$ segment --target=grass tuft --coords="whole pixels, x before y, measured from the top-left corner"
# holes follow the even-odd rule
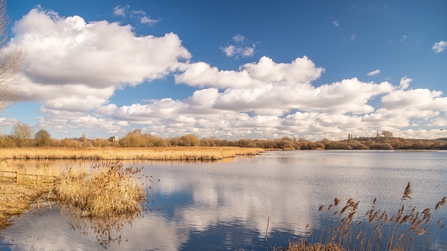
[[[136,174],[141,173],[141,169],[130,167],[124,167],[122,163],[116,162],[111,162],[107,163],[93,164],[91,172],[79,172],[75,169],[69,169],[67,173],[63,175],[60,186],[57,189],[57,196],[59,201],[63,204],[78,209],[82,217],[105,217],[136,213],[141,211],[141,207],[140,202],[146,198],[145,193],[141,184],[137,182]]]

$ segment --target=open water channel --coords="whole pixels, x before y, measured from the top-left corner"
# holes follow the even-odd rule
[[[433,212],[434,207],[447,193],[447,152],[347,151],[292,151],[288,152],[268,152],[256,157],[242,157],[219,162],[124,162],[126,166],[143,167],[144,173],[154,177],[143,213],[126,219],[117,219],[109,221],[94,221],[74,215],[67,210],[54,205],[41,207],[14,219],[14,224],[0,234],[0,250],[243,250],[264,250],[286,245],[291,241],[306,239],[310,242],[326,239],[325,232],[340,220],[331,215],[338,209],[318,211],[320,205],[329,205],[337,198],[341,199],[341,209],[349,198],[359,201],[358,212],[354,217],[354,223],[367,220],[364,215],[372,206],[372,201],[377,198],[376,208],[384,210],[391,215],[397,214],[406,185],[411,182],[411,199],[403,201],[407,209],[414,205],[419,212],[430,206],[432,219],[428,231],[429,243],[426,239],[414,241],[410,246],[416,250],[424,248],[428,250],[447,250],[447,229],[439,230],[436,220],[447,221],[447,205]],[[66,161],[62,165],[71,166],[91,163]],[[384,235],[391,234],[389,230],[383,230]],[[367,233],[367,228],[358,227]],[[383,248],[369,248],[379,250]]]

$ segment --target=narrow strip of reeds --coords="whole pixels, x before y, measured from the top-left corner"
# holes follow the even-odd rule
[[[95,160],[179,160],[192,161],[217,160],[234,157],[242,155],[255,155],[264,151],[264,149],[256,148],[222,147],[152,147],[150,148],[87,148],[83,149],[73,148],[0,148],[0,156],[5,159],[29,159],[50,160],[62,159]]]

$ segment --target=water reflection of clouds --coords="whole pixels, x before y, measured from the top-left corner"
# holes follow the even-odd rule
[[[179,227],[178,223],[168,220],[160,213],[154,212],[142,218],[138,218],[131,223],[122,223],[121,229],[117,232],[106,233],[107,229],[103,229],[103,233],[94,232],[100,229],[87,219],[72,218],[67,214],[60,214],[58,208],[51,209],[42,209],[38,211],[33,211],[16,220],[15,225],[4,230],[5,242],[14,245],[7,245],[13,250],[104,250],[106,246],[110,250],[147,250],[148,248],[152,250],[179,250],[182,244],[188,240],[189,232]],[[112,239],[108,245],[101,245],[97,239],[107,240],[107,234],[116,239],[114,242]]]
[[[245,166],[254,164],[242,163],[231,167],[222,166],[210,170],[206,167],[195,166],[188,177],[183,177],[174,167],[168,172],[170,176],[167,184],[160,183],[159,192],[168,194],[174,191],[188,190],[192,195],[193,201],[186,206],[176,209],[175,215],[196,231],[202,231],[220,222],[240,221],[245,223],[247,227],[258,232],[261,236],[265,235],[267,219],[270,215],[270,229],[286,229],[297,234],[302,234],[306,225],[312,222],[309,212],[308,195],[309,188],[305,182],[298,182],[291,189],[290,182],[281,182],[287,178],[287,173],[272,171],[278,167],[271,166],[267,169],[256,169],[254,174],[254,170],[243,170]],[[291,223],[291,218],[295,219],[299,218],[299,222]],[[236,168],[238,175],[233,175]],[[149,171],[160,171],[154,168]]]
[[[317,157],[311,156],[307,158],[301,154],[295,154],[295,158],[289,154],[278,160],[277,155],[273,154],[268,155],[264,158],[250,159],[244,159],[230,167],[217,168],[212,173],[206,168],[195,167],[194,175],[189,175],[187,185],[179,181],[181,177],[176,178],[179,191],[188,188],[193,195],[194,202],[180,209],[184,218],[188,216],[197,214],[197,218],[205,215],[200,229],[206,229],[206,225],[211,225],[217,222],[240,218],[246,219],[248,226],[255,229],[260,233],[265,232],[266,217],[270,216],[272,228],[281,229],[287,229],[298,234],[303,232],[306,224],[311,223],[314,216],[308,209],[318,207],[318,203],[327,204],[336,196],[346,200],[351,197],[362,201],[361,209],[369,208],[374,197],[378,197],[381,205],[386,210],[395,210],[407,182],[412,181],[415,187],[426,186],[431,183],[428,177],[419,177],[414,171],[414,159],[403,156],[408,164],[408,169],[402,170],[392,167],[397,163],[389,159],[388,153],[376,152],[371,158],[371,153],[359,152],[357,157],[348,152],[326,152]],[[442,197],[439,191],[428,200],[420,200],[415,203],[430,206]],[[427,189],[418,189],[415,195],[426,199]],[[284,167],[284,163],[299,163],[300,165],[292,167]],[[299,215],[299,223],[291,223],[291,219],[295,219],[294,215]],[[208,208],[206,213],[199,210],[203,203]],[[268,167],[257,167],[258,163],[269,163]],[[237,178],[233,175],[235,169],[239,169]],[[193,225],[197,227],[197,221]]]

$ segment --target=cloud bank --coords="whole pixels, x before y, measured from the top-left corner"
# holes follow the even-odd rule
[[[14,35],[7,46],[22,48],[27,54],[20,82],[17,87],[20,91],[20,100],[40,103],[40,116],[36,127],[48,128],[69,134],[71,130],[91,128],[101,130],[109,134],[124,134],[136,127],[163,137],[170,137],[193,133],[201,137],[240,138],[271,138],[289,136],[318,140],[323,138],[336,139],[345,138],[349,133],[355,136],[371,136],[384,127],[396,136],[427,138],[442,137],[439,126],[447,124],[446,115],[447,99],[440,91],[410,88],[411,78],[404,76],[399,83],[381,82],[367,82],[355,77],[318,85],[314,84],[326,70],[321,66],[317,66],[308,56],[300,56],[289,62],[277,62],[266,56],[242,65],[236,70],[220,69],[208,62],[194,62],[188,49],[182,46],[181,38],[172,32],[161,36],[136,36],[131,26],[105,21],[87,22],[80,16],[61,17],[55,12],[37,8],[32,10],[13,26]],[[182,100],[168,98],[118,106],[109,100],[126,87],[147,84],[154,80],[164,79],[173,75],[175,84],[192,86],[196,90],[188,97]],[[233,38],[234,44],[220,49],[228,56],[242,57],[254,55],[255,45],[249,46],[246,37],[237,34]],[[126,15],[129,6],[118,6],[113,10],[116,16]],[[433,46],[440,52],[445,47],[441,41]],[[375,70],[366,75],[375,77],[381,70]]]

